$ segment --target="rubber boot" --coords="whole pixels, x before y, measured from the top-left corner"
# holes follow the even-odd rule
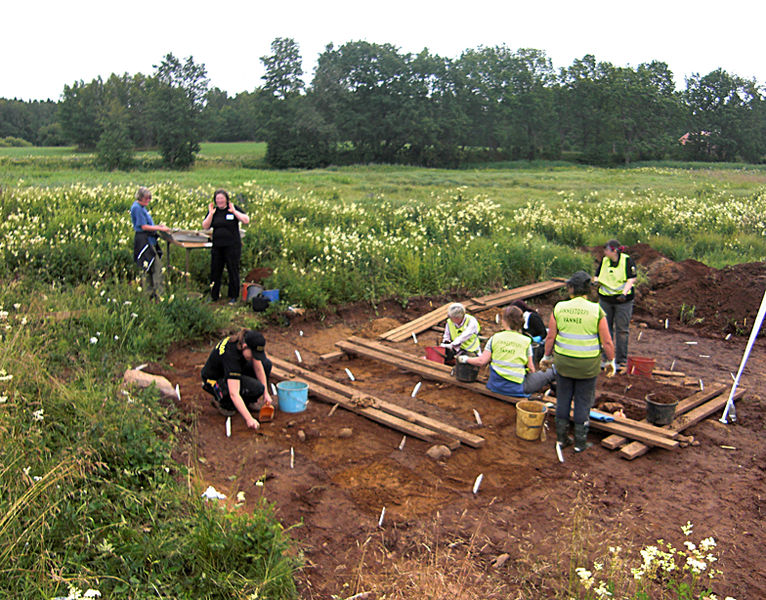
[[[574,424],[574,433],[575,443],[574,452],[581,452],[589,448],[593,445],[592,443],[587,441],[587,436],[589,427],[587,423],[585,424]]]
[[[572,444],[572,439],[568,435],[569,421],[565,419],[561,419],[557,418],[555,422],[557,442],[562,448],[568,446]]]

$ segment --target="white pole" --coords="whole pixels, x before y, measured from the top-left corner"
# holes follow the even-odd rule
[[[726,424],[730,410],[734,408],[733,397],[735,393],[743,371],[764,319],[766,312],[766,291],[764,291],[764,295],[744,353],[741,361],[739,369],[731,389],[729,397],[722,416],[720,422]],[[733,419],[736,420],[736,415]]]

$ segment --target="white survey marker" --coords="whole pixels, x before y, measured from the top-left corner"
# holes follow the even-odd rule
[[[475,496],[478,492],[483,479],[483,474],[479,474],[476,479],[474,483],[472,491]]]

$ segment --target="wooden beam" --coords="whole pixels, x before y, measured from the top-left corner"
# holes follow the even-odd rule
[[[329,353],[323,354],[319,356],[320,361],[328,363],[332,363],[337,361],[344,357],[345,353],[341,351],[334,351]]]
[[[431,430],[448,438],[455,439],[471,447],[478,448],[485,444],[485,439],[482,437],[397,405],[361,392],[356,389],[344,385],[282,360],[272,357],[272,361],[275,367],[289,375],[294,375],[309,381],[315,386],[320,386],[322,393],[326,390],[345,398],[346,404],[340,404],[346,408],[348,403],[359,409],[354,399],[360,396],[370,396],[374,405],[370,407]],[[335,402],[335,396],[327,402]]]

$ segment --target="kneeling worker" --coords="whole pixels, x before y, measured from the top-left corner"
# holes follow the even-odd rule
[[[480,325],[477,319],[471,315],[467,315],[464,306],[460,303],[452,303],[448,309],[448,317],[444,332],[441,346],[446,348],[446,364],[454,364],[453,360],[455,356],[463,355],[478,356],[480,349],[480,342],[479,337]]]
[[[546,371],[536,371],[533,360],[532,339],[520,332],[525,322],[521,308],[511,305],[502,310],[501,323],[505,329],[493,335],[488,341],[482,354],[476,357],[458,356],[457,362],[480,366],[490,363],[490,374],[486,387],[491,391],[508,396],[525,397],[552,383],[556,376],[554,369]]]
[[[225,338],[212,350],[201,372],[203,388],[214,397],[212,403],[223,416],[233,416],[237,411],[244,418],[248,428],[257,429],[260,423],[249,412],[256,409],[262,396],[265,405],[272,405],[272,400],[268,390],[268,378],[271,372],[272,364],[265,354],[265,339],[261,333],[250,330],[242,330],[238,333]]]

